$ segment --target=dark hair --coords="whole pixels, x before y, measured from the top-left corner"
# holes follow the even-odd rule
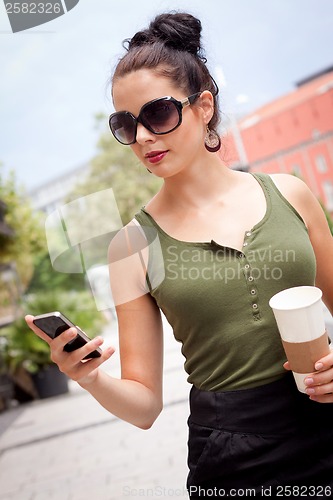
[[[215,129],[219,121],[218,99],[217,101],[218,88],[206,65],[207,60],[204,56],[200,41],[202,27],[200,20],[187,13],[167,13],[159,15],[152,21],[147,29],[138,32],[130,39],[126,39],[122,45],[127,49],[127,53],[121,58],[117,65],[113,76],[112,83],[129,73],[143,68],[154,69],[156,73],[169,78],[188,95],[209,89],[214,98],[214,113],[208,125],[210,129]]]

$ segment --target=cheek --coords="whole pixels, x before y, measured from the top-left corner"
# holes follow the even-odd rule
[[[134,143],[136,144],[130,145],[130,147],[135,156],[141,161],[143,161],[143,156],[141,152],[141,147],[137,144],[139,143]]]
[[[185,125],[180,132],[181,132],[177,138],[177,143],[181,148],[185,149],[191,153],[192,151],[197,153],[198,148],[200,149],[204,144],[205,134],[206,136],[206,130],[204,126],[200,123],[194,122],[196,123],[184,124]]]
[[[193,110],[189,109],[189,116],[186,117],[180,127],[182,130],[183,136],[185,140],[192,143],[195,148],[197,143],[203,142],[206,134],[206,126],[201,114],[199,114],[197,110],[191,111]]]

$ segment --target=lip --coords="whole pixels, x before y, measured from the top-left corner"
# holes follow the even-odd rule
[[[154,164],[159,162],[165,157],[168,152],[168,150],[160,151],[151,151],[147,153],[146,153],[145,157],[149,162]]]

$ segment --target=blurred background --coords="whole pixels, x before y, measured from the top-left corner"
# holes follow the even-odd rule
[[[113,111],[109,81],[114,67],[124,52],[121,42],[146,25],[155,14],[172,10],[185,10],[199,17],[203,26],[203,42],[210,70],[220,88],[222,150],[218,153],[229,167],[245,171],[284,172],[299,176],[308,184],[321,203],[333,232],[333,5],[331,0],[206,0],[148,0],[120,2],[81,0],[71,11],[49,23],[12,34],[4,3],[0,3],[0,49],[1,71],[0,88],[1,124],[0,147],[0,412],[5,413],[30,402],[67,393],[70,383],[54,373],[47,346],[27,330],[22,317],[28,310],[31,314],[54,310],[64,310],[69,317],[91,335],[116,329],[116,320],[110,297],[105,298],[106,307],[98,307],[95,291],[107,287],[101,267],[105,265],[106,253],[95,254],[95,264],[74,273],[55,271],[50,260],[44,228],[46,219],[66,204],[99,191],[112,188],[122,223],[126,224],[159,187],[159,181],[140,167],[129,149],[116,143],[107,129],[107,117]],[[61,379],[57,389],[54,382],[56,375]],[[171,366],[181,367],[180,359]]]

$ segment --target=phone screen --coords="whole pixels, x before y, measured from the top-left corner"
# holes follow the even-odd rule
[[[41,317],[34,317],[33,323],[44,332],[51,338],[53,339],[74,325],[70,321],[66,322],[64,317],[59,316],[60,313],[49,313],[51,314],[41,315]],[[90,340],[85,333],[80,330],[76,325],[75,327],[78,333],[74,339],[70,341],[63,347],[66,352],[71,352],[79,348],[84,346]],[[97,348],[84,358],[85,359],[100,357],[102,353],[101,349]]]
[[[70,326],[65,323],[60,317],[56,316],[49,316],[51,317],[35,319],[34,324],[43,331],[50,337],[53,339],[62,333],[70,327]]]

